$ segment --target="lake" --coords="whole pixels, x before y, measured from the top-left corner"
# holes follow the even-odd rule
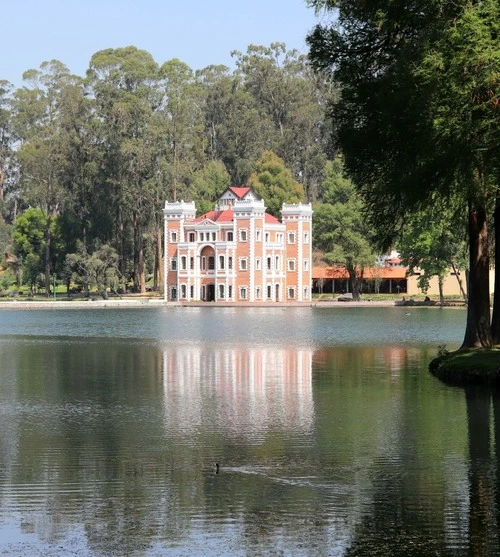
[[[439,556],[499,555],[500,402],[489,391],[446,387],[429,374],[426,367],[442,345],[452,350],[460,345],[465,328],[464,309],[425,307],[249,308],[161,307],[132,309],[0,310],[0,555],[56,556],[225,555]]]

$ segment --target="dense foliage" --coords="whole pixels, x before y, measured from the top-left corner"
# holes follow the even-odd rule
[[[314,217],[313,240],[315,249],[323,253],[322,259],[331,265],[344,267],[349,275],[349,290],[352,294],[354,300],[359,300],[365,269],[375,267],[376,255],[373,248],[374,244],[374,231],[364,217],[364,202],[351,181],[345,177],[342,159],[338,156],[327,164],[322,194],[324,202],[314,206]]]
[[[155,288],[161,286],[162,254],[162,207],[166,200],[194,199],[200,211],[211,209],[217,196],[229,185],[253,184],[269,202],[271,211],[277,214],[282,201],[321,200],[321,187],[325,165],[334,149],[324,109],[332,87],[313,72],[305,56],[278,43],[269,47],[249,46],[246,53],[234,52],[235,69],[214,65],[196,72],[176,58],[159,65],[148,52],[132,47],[102,50],[92,55],[86,77],[73,76],[62,62],[53,60],[23,74],[25,85],[15,90],[10,84],[0,81],[0,235],[4,268],[26,268],[33,285],[40,281],[48,296],[55,273],[59,281],[79,280],[82,287],[127,284],[144,293],[147,281],[153,279]],[[33,232],[29,249],[19,236],[21,215],[28,219]],[[104,259],[103,272],[95,270]]]
[[[486,346],[500,342],[500,288],[495,291],[493,319],[490,320],[488,219],[496,205],[496,246],[500,240],[500,214],[498,190],[500,171],[500,5],[498,0],[436,0],[425,2],[382,0],[310,0],[310,4],[325,14],[324,23],[317,26],[308,38],[315,67],[330,76],[342,89],[341,100],[332,107],[337,136],[349,174],[363,195],[382,244],[389,244],[397,235],[410,212],[423,209],[430,203],[446,206],[450,199],[461,199],[468,212],[469,264],[469,304],[464,346]],[[495,269],[500,272],[500,253],[497,249]]]

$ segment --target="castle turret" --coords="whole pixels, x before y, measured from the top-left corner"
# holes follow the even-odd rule
[[[193,220],[196,214],[195,202],[166,202],[163,212],[164,214],[164,241],[165,245],[164,272],[164,299],[168,301],[174,301],[178,299],[179,295],[178,272],[178,247],[179,243],[185,242],[185,235],[184,226],[186,221]]]

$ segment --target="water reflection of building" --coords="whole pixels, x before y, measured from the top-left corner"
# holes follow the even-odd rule
[[[265,432],[275,429],[306,432],[313,429],[312,371],[312,349],[257,347],[219,348],[187,345],[165,350],[163,356],[163,380],[166,428],[172,432],[182,434],[199,431],[200,426],[215,431],[225,431],[237,437],[258,438]]]

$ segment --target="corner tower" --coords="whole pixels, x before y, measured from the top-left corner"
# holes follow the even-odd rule
[[[176,301],[179,295],[178,272],[178,252],[179,246],[185,243],[185,236],[184,229],[186,221],[194,220],[196,211],[195,202],[166,202],[163,212],[164,216],[164,241],[165,245],[164,270],[164,301]]]
[[[285,241],[286,263],[286,282],[288,294],[288,298],[294,298],[299,302],[311,300],[312,269],[312,216],[313,212],[311,204],[283,204],[282,211],[282,223],[286,226]]]

